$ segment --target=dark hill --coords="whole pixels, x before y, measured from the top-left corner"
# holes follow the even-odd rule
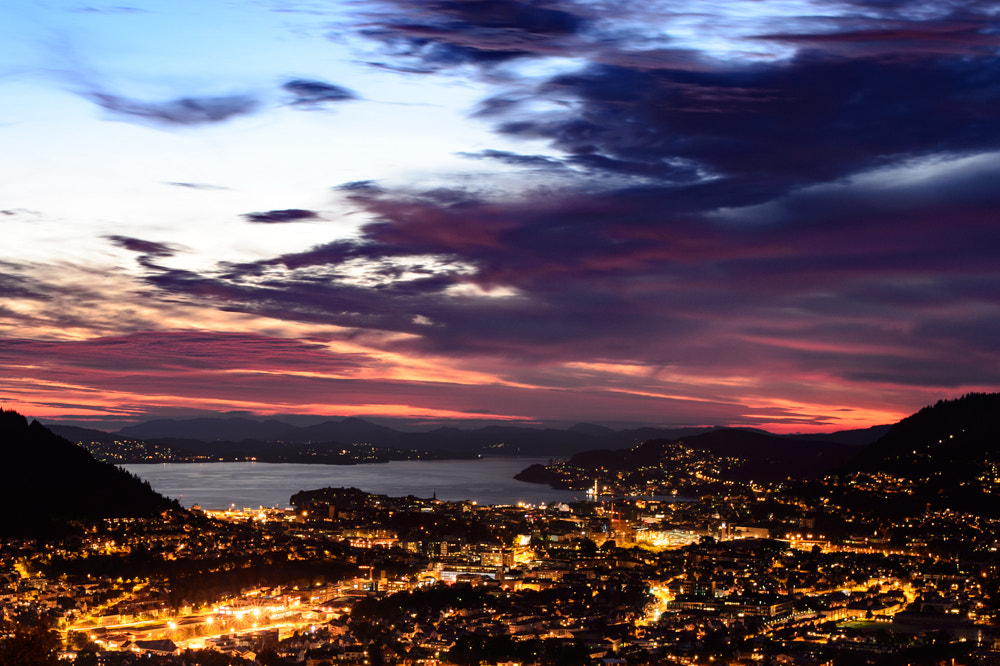
[[[147,483],[119,468],[96,460],[84,449],[56,435],[36,421],[29,425],[26,418],[16,412],[0,410],[0,448],[3,458],[0,474],[0,536],[22,536],[43,535],[64,530],[70,521],[91,521],[109,517],[129,517],[152,516],[169,509],[180,508],[176,501],[167,499],[152,490]]]
[[[944,400],[925,408],[893,425],[886,434],[822,481],[821,491],[839,505],[855,513],[898,518],[923,514],[926,510],[949,510],[1000,519],[1000,394],[975,393],[953,400]]]
[[[810,478],[831,470],[849,458],[853,452],[848,446],[835,443],[797,440],[753,430],[737,429],[718,429],[677,440],[682,445],[723,457],[741,460],[725,477],[736,480],[778,480],[786,478]],[[628,450],[597,450],[580,453],[570,458],[570,465],[582,468],[605,467],[609,469],[631,471],[661,463],[665,457],[673,455],[673,440],[655,439]]]
[[[887,433],[892,425],[877,425],[869,428],[839,431],[822,434],[801,434],[789,435],[788,437],[801,440],[832,442],[854,446],[866,446],[875,442]]]
[[[61,425],[53,424],[46,427],[55,434],[72,442],[97,442],[109,444],[121,439],[121,436],[109,432],[73,426]]]
[[[954,400],[942,400],[893,425],[885,435],[859,453],[842,471],[888,472],[911,478],[923,478],[939,473],[954,475],[986,464],[1000,462],[1000,393],[973,393]]]
[[[395,446],[405,434],[391,428],[373,423],[357,417],[350,417],[339,421],[333,420],[310,426],[291,429],[282,435],[281,439],[298,442],[341,442],[350,444],[359,443],[364,443],[376,446]]]
[[[778,436],[757,430],[735,429],[722,429],[683,439],[683,444],[709,451],[720,456],[739,458],[746,460],[738,469],[737,479],[779,480],[787,477],[806,478],[818,476],[842,464],[852,456],[855,450],[848,445],[834,442],[814,441]]]
[[[588,423],[578,423],[567,429],[570,432],[597,437],[613,435],[616,434],[614,430],[605,426]]]

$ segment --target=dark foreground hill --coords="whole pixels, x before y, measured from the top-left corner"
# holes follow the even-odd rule
[[[922,479],[938,476],[968,475],[1000,463],[1000,393],[973,393],[954,400],[942,400],[917,412],[892,426],[879,440],[862,450],[842,471],[886,472],[912,479]]]
[[[1000,394],[977,393],[954,400],[940,401],[893,425],[888,433],[824,480],[824,493],[842,505],[858,511],[877,509],[883,515],[913,515],[924,509],[949,510],[994,518],[1000,517]]]
[[[56,435],[37,422],[28,424],[27,419],[16,412],[0,410],[0,508],[0,536],[32,536],[62,531],[71,521],[91,521],[109,517],[151,516],[172,508],[180,508],[176,501],[167,499],[152,490],[147,483],[119,468],[96,460],[84,449]]]

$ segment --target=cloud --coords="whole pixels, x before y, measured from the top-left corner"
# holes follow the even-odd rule
[[[599,65],[549,79],[538,91],[541,96],[575,101],[568,112],[538,116],[519,112],[494,112],[501,132],[512,137],[550,140],[553,147],[577,158],[607,160],[607,164],[649,171],[677,159],[700,168],[705,174],[758,181],[767,177],[782,179],[788,188],[812,182],[823,182],[916,156],[989,150],[1000,146],[1000,135],[992,110],[1000,107],[1000,86],[985,84],[998,61],[994,58],[929,60],[892,62],[869,59],[841,60],[803,56],[788,64],[717,69],[704,72],[667,69],[654,71]],[[664,179],[675,178],[668,170]]]
[[[119,235],[107,235],[105,239],[122,248],[136,253],[140,255],[138,262],[146,268],[158,269],[159,267],[154,260],[173,256],[180,250],[178,246],[171,244],[145,240]]]
[[[228,190],[228,187],[208,184],[187,182],[165,182],[164,184],[176,187],[198,190]]]
[[[45,284],[22,274],[23,269],[16,264],[0,261],[0,292],[8,299],[51,300],[52,296],[49,292]]]
[[[250,222],[264,224],[274,224],[294,222],[319,218],[318,214],[312,211],[301,209],[284,209],[282,210],[276,210],[243,214],[242,216]]]
[[[355,94],[345,88],[332,84],[320,81],[304,79],[294,79],[283,84],[281,88],[292,95],[291,105],[306,108],[318,108],[327,103],[347,101],[357,99]]]
[[[974,15],[908,22],[887,4],[871,10],[877,19],[829,21],[801,17],[781,29],[745,35],[744,43],[775,42],[798,51],[782,58],[723,59],[692,49],[609,36],[610,17],[597,5],[399,1],[406,19],[379,22],[366,36],[398,49],[395,62],[417,62],[431,71],[457,64],[491,65],[529,57],[572,56],[585,63],[498,91],[474,111],[509,139],[545,140],[552,150],[545,155],[484,148],[463,156],[564,176],[562,187],[492,197],[458,187],[419,191],[355,181],[336,188],[371,220],[354,237],[254,262],[221,264],[209,274],[164,269],[145,278],[165,294],[262,316],[335,325],[376,346],[390,333],[396,350],[461,359],[503,359],[513,377],[529,368],[581,361],[642,364],[689,376],[750,375],[774,383],[820,372],[830,384],[899,374],[901,384],[916,384],[908,364],[957,368],[952,374],[930,369],[923,380],[952,386],[964,367],[978,383],[1000,379],[981,359],[996,356],[979,334],[968,335],[977,347],[964,357],[946,344],[901,338],[901,332],[948,330],[960,312],[994,308],[996,231],[989,221],[1000,202],[990,185],[1000,173],[996,160],[967,161],[967,157],[1000,150],[1000,86],[992,83],[999,60],[989,49],[990,19]],[[255,222],[282,222],[301,218],[274,210]],[[960,54],[953,52],[962,35],[980,35]]]
[[[564,161],[543,155],[524,155],[506,151],[488,149],[475,153],[458,153],[462,156],[474,159],[493,160],[509,165],[535,169],[550,170],[561,170],[565,168]]]
[[[800,48],[817,50],[849,57],[868,56],[891,56],[898,59],[935,55],[976,57],[991,55],[1000,44],[1000,36],[993,30],[988,17],[963,16],[959,15],[931,21],[909,20],[847,19],[829,22],[829,30],[821,32],[763,34],[755,38],[759,39],[792,44]]]
[[[413,72],[427,72],[467,64],[489,67],[522,58],[568,54],[577,35],[587,28],[589,20],[582,6],[567,2],[527,2],[519,0],[436,0],[432,2],[417,2],[413,0],[395,0],[386,4],[393,8],[393,15],[405,15],[405,20],[387,21],[381,16],[374,16],[374,25],[362,32],[367,38],[381,42],[394,59],[419,63],[419,68],[408,68]]]
[[[168,302],[330,327],[343,342],[423,360],[442,359],[532,390],[347,379],[285,377],[274,380],[300,397],[324,389],[375,402],[380,391],[404,404],[484,413],[503,400],[502,413],[529,413],[543,398],[552,410],[604,403],[635,412],[710,404],[700,413],[803,422],[803,413],[781,402],[857,405],[874,396],[893,405],[944,389],[1000,384],[995,332],[1000,329],[1000,270],[997,266],[1000,159],[1000,84],[997,80],[996,20],[970,5],[958,12],[932,3],[871,2],[828,3],[808,16],[734,17],[725,3],[704,6],[696,16],[673,3],[622,7],[599,3],[397,0],[377,5],[363,31],[383,52],[386,68],[452,76],[473,72],[489,90],[469,114],[502,135],[503,149],[479,145],[459,154],[480,161],[474,170],[432,190],[361,180],[334,187],[365,223],[354,236],[247,262],[222,261],[201,273],[156,265],[178,247],[124,236],[107,239],[137,254],[146,288]],[[351,99],[354,93],[320,80],[294,79],[282,85],[291,106],[312,107]],[[313,210],[291,208],[243,214],[249,223],[272,224],[317,219]],[[273,361],[276,368],[301,368],[296,358],[325,359],[323,349],[293,349]],[[181,351],[201,341],[150,337],[122,344],[132,352],[156,343]],[[505,166],[503,185],[470,186],[489,162]],[[270,342],[218,338],[243,354],[277,348]],[[251,391],[230,378],[222,384],[246,398]],[[176,361],[153,354],[148,362],[161,369]],[[508,188],[515,170],[523,169],[522,189]],[[114,341],[93,347],[113,356]],[[217,388],[193,387],[188,392],[206,395]]]
[[[335,191],[350,192],[356,192],[372,194],[379,193],[381,189],[375,180],[358,180],[344,183],[333,188]]]
[[[82,6],[68,10],[73,12],[84,13],[115,14],[124,14],[143,13],[147,11],[136,7],[126,6],[95,7],[89,6]]]
[[[958,160],[933,166],[936,188],[917,178],[888,173],[788,193],[770,192],[764,207],[731,181],[582,192],[570,189],[501,202],[451,194],[354,189],[350,198],[373,218],[357,239],[339,241],[257,262],[225,265],[212,275],[167,270],[145,278],[163,292],[254,315],[342,326],[358,340],[379,347],[381,332],[408,334],[391,345],[394,352],[476,359],[518,381],[529,368],[579,361],[652,364],[648,359],[667,359],[668,372],[707,377],[728,374],[755,376],[760,383],[793,381],[822,367],[827,382],[859,382],[898,373],[900,383],[916,386],[922,381],[952,387],[963,375],[983,384],[1000,380],[988,334],[969,333],[964,348],[900,333],[959,327],[965,312],[1000,307],[993,287],[1000,279],[994,260],[1000,237],[989,220],[1000,199],[988,186],[1000,173],[1000,162]]]
[[[370,361],[364,354],[332,354],[321,344],[297,340],[287,340],[251,334],[185,331],[166,332],[154,331],[142,331],[127,335],[72,341],[42,341],[10,339],[0,340],[0,362],[6,367],[43,363],[55,367],[82,368],[110,373],[127,372],[184,372],[192,370],[213,371],[228,370],[280,372],[285,371],[311,371],[333,373],[351,372]]]
[[[106,110],[125,118],[147,121],[167,126],[191,126],[223,122],[238,116],[250,114],[258,110],[260,104],[257,99],[248,95],[207,96],[203,97],[184,97],[158,102],[148,102],[100,91],[91,91],[85,95]]]

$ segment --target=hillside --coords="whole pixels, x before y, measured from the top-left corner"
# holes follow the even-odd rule
[[[694,493],[723,488],[735,482],[770,481],[813,478],[841,464],[853,455],[855,449],[847,445],[829,442],[797,440],[754,430],[734,429],[716,429],[680,439],[654,439],[627,449],[595,449],[573,455],[568,461],[528,467],[516,476],[519,480],[547,484],[561,488],[583,489],[597,483],[619,492],[639,492],[643,494]]]
[[[61,530],[71,521],[89,521],[108,517],[151,516],[172,508],[180,508],[176,501],[166,499],[136,477],[112,465],[97,461],[84,449],[56,435],[36,421],[29,425],[26,418],[16,412],[0,410],[0,450],[4,459],[0,471],[0,504],[5,508],[0,517],[0,536],[39,535]]]
[[[924,408],[894,425],[879,440],[862,450],[842,471],[886,472],[916,479],[942,474],[953,476],[958,473],[967,473],[984,465],[1000,463],[1000,393],[973,393],[954,400],[944,400]]]
[[[651,440],[630,449],[608,450],[593,450],[577,454],[570,458],[569,465],[584,469],[604,468],[616,471],[633,471],[640,468],[664,464],[676,456],[675,445],[680,445],[729,461],[724,478],[736,480],[779,480],[788,477],[805,478],[818,475],[831,469],[849,458],[854,450],[844,445],[822,442],[796,440],[755,431],[736,429],[721,429],[677,440]]]
[[[956,400],[940,401],[893,425],[884,436],[823,480],[822,493],[854,511],[876,510],[887,516],[890,511],[901,514],[913,513],[916,507],[943,509],[983,516],[1000,517],[1000,394],[968,394]]]

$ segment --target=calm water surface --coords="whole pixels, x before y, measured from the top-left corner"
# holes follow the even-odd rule
[[[431,497],[434,493],[441,500],[474,500],[481,504],[511,504],[521,501],[531,503],[583,500],[583,491],[555,490],[543,485],[514,480],[512,476],[533,463],[546,463],[548,458],[485,458],[476,460],[434,461],[396,461],[383,464],[345,466],[259,463],[198,463],[134,464],[121,466],[148,482],[157,491],[166,496],[178,499],[186,507],[197,504],[206,509],[221,509],[231,507],[288,506],[291,495],[299,491],[328,487],[356,487],[366,492],[396,496]]]

